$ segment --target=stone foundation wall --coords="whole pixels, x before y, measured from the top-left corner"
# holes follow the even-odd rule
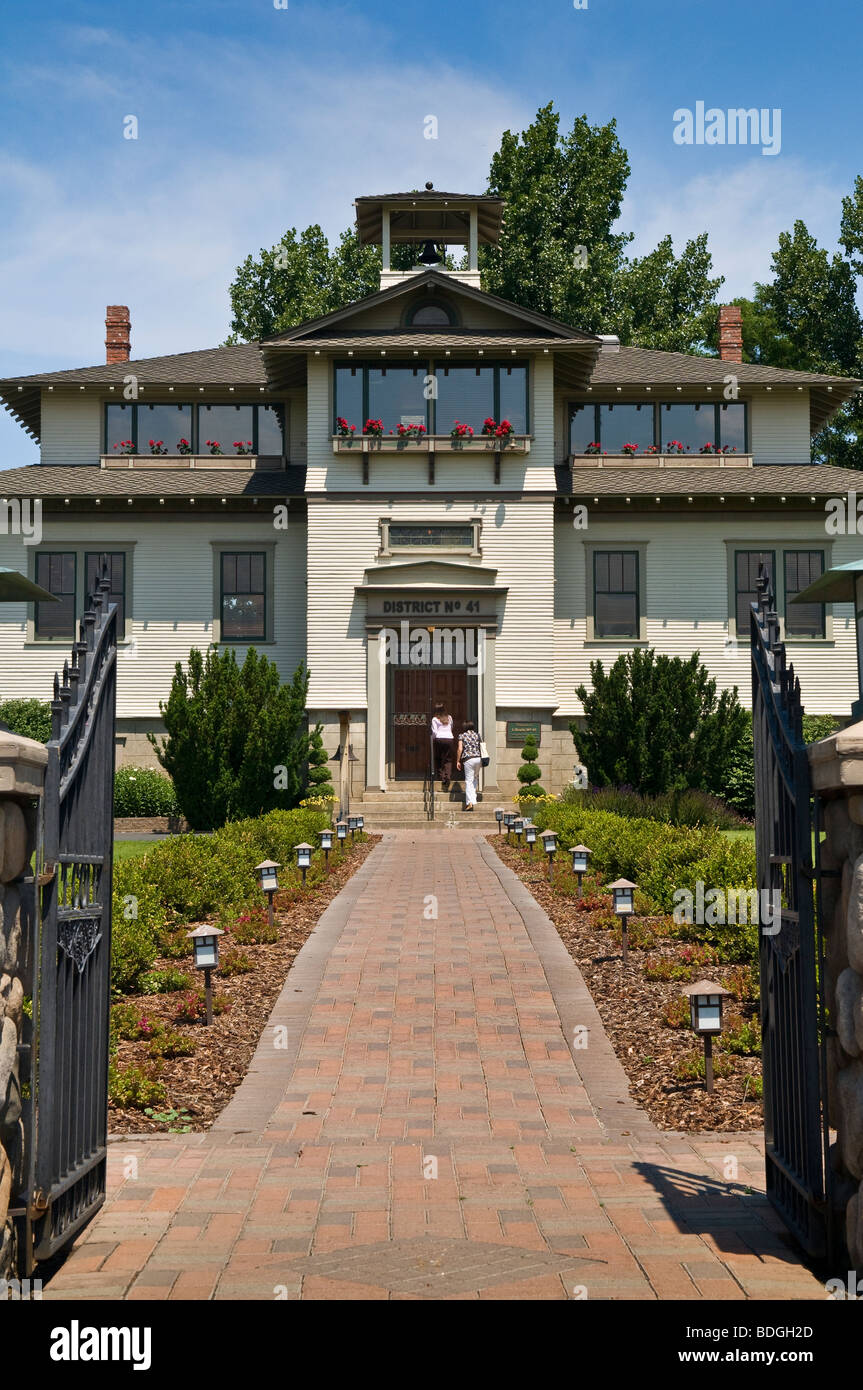
[[[844,1226],[850,1264],[863,1276],[863,723],[857,723],[810,747],[809,754],[814,789],[825,799],[823,821],[827,839],[822,847],[822,868],[837,873],[823,879],[826,1000],[832,1034],[828,1042],[828,1084],[830,1123],[838,1136],[831,1152],[838,1217]]]
[[[23,1181],[24,1139],[22,1120],[22,1089],[30,1073],[22,1077],[19,1044],[29,1039],[29,1020],[25,1012],[26,1002],[32,997],[33,887],[23,881],[35,848],[38,802],[42,792],[47,751],[43,745],[9,734],[0,734],[0,1280],[15,1275],[15,1245],[13,1224],[8,1215],[11,1199]]]

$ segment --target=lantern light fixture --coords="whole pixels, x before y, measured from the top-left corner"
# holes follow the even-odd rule
[[[637,885],[627,879],[621,878],[607,886],[613,895],[613,906],[615,914],[620,918],[622,941],[622,963],[626,966],[628,959],[628,920],[634,911],[634,895]]]
[[[578,880],[578,897],[581,898],[583,894],[583,877],[588,868],[588,859],[592,852],[587,846],[580,844],[569,848],[572,856],[572,870]]]
[[[328,855],[333,846],[333,830],[330,828],[318,831],[318,835],[320,842],[320,848],[325,856],[325,866],[328,870]]]
[[[205,983],[205,1010],[206,1024],[211,1026],[213,1019],[212,971],[219,966],[219,948],[218,937],[223,934],[221,929],[208,925],[202,925],[186,933],[186,938],[193,941],[194,963],[196,968],[204,971]]]
[[[498,834],[500,835],[505,812],[503,807],[497,807],[494,811],[494,815],[498,825]]]
[[[305,886],[307,869],[311,866],[311,858],[313,851],[313,847],[304,841],[294,846],[297,857],[297,866],[301,870],[303,887]]]
[[[336,824],[336,830],[337,840],[341,842],[345,841],[347,835],[348,825],[344,819],[339,819]]]
[[[525,824],[525,840],[529,847],[531,854],[533,853],[533,848],[537,838],[537,828],[531,823]]]
[[[704,1038],[705,1069],[705,1084],[707,1092],[712,1092],[714,1080],[712,1046],[713,1037],[722,1032],[722,1014],[724,998],[729,996],[730,992],[722,986],[705,978],[685,987],[682,992],[690,998],[690,1020],[693,1031]]]

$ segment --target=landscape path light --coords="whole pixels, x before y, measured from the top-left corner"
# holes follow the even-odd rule
[[[516,843],[520,846],[521,842],[521,838],[524,828],[524,823],[521,817],[516,817],[513,822],[512,829],[516,837]]]
[[[355,838],[355,834],[358,826],[358,819],[356,815],[352,815],[348,817],[348,826],[351,834],[352,842]]]
[[[219,959],[219,948],[218,937],[223,934],[222,930],[213,926],[202,925],[186,933],[187,938],[192,940],[193,944],[195,968],[203,970],[205,979],[205,993],[206,1025],[212,1025],[213,1016],[212,971],[218,967]]]
[[[544,850],[548,856],[549,872],[549,879],[553,879],[553,873],[554,857],[558,848],[557,843],[557,833],[552,830],[545,830],[541,836]]]
[[[528,844],[531,855],[537,838],[537,827],[531,823],[526,823],[524,832],[526,843]]]
[[[356,827],[358,831],[362,834],[364,829],[364,818],[362,814],[357,814],[356,818]]]
[[[343,843],[346,839],[348,826],[346,821],[343,819],[339,819],[336,824],[336,830],[337,840]]]
[[[683,988],[683,993],[689,997],[692,1030],[704,1038],[705,1072],[706,1091],[713,1093],[713,1065],[712,1038],[722,1032],[722,1019],[723,999],[729,996],[730,992],[717,983],[703,979]]]
[[[504,811],[503,822],[507,834],[507,838],[509,841],[511,827],[516,817],[514,812],[510,811]]]
[[[503,807],[497,807],[494,811],[494,815],[498,825],[498,834],[500,835],[505,812]]]
[[[569,848],[572,856],[572,870],[578,880],[578,897],[581,898],[583,894],[583,878],[588,866],[588,858],[592,852],[589,848],[584,845],[580,844]]]
[[[622,938],[622,958],[625,966],[628,959],[628,920],[634,911],[634,895],[637,885],[628,880],[622,878],[607,886],[613,895],[614,912],[620,918]]]
[[[333,844],[333,833],[332,829],[325,829],[318,832],[320,843],[320,849],[325,853],[325,866],[328,871],[328,856]]]
[[[260,888],[266,894],[268,901],[268,920],[270,927],[274,925],[273,904],[273,899],[278,887],[277,871],[281,864],[274,861],[266,860],[255,866]]]
[[[297,865],[302,874],[302,885],[305,887],[307,871],[311,865],[311,858],[313,851],[313,847],[304,841],[294,847],[297,857]]]

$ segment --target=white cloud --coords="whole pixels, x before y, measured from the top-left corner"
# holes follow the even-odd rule
[[[792,230],[795,219],[803,219],[820,244],[835,250],[843,195],[849,190],[803,162],[784,158],[769,162],[755,157],[734,169],[718,168],[712,173],[701,173],[682,183],[674,165],[652,171],[650,178],[633,179],[624,204],[622,224],[636,233],[628,254],[641,256],[653,248],[662,237],[671,233],[678,254],[688,240],[706,229],[715,272],[726,276],[719,297],[750,296],[754,281],[771,279],[771,253],[777,248],[779,233]]]

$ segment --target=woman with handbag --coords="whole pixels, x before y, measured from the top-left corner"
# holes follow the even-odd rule
[[[460,771],[464,767],[465,785],[465,811],[472,811],[477,803],[477,785],[479,770],[483,762],[482,743],[473,720],[467,720],[459,737],[457,752],[456,765]]]

